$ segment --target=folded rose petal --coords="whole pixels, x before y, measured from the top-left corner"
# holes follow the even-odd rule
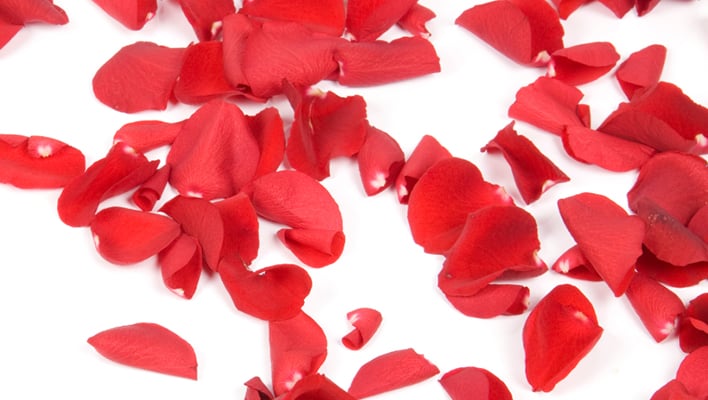
[[[361,180],[365,191],[368,196],[372,196],[379,193],[393,185],[405,163],[405,156],[397,141],[386,133],[369,125],[365,140],[356,156]]]
[[[69,22],[67,15],[63,9],[53,3],[53,0],[3,0],[0,4],[0,13],[1,19],[15,25],[22,25],[34,22],[42,22],[55,25],[62,25]]]
[[[454,244],[466,223],[468,214],[484,207],[495,205],[512,205],[512,200],[499,186],[486,182],[475,165],[468,161],[458,158],[447,158],[438,162],[427,170],[416,184],[409,198],[408,219],[414,241],[423,247],[427,253],[442,254]]]
[[[309,266],[317,268],[329,265],[333,263],[341,256],[345,241],[345,237],[342,231],[338,230],[320,229],[283,229],[277,232],[277,235],[280,240],[300,261]]]
[[[577,364],[586,356],[600,338],[603,330],[599,325],[592,305],[575,286],[564,284],[554,288],[542,299],[530,313],[523,327],[523,342],[525,354],[525,369],[527,379],[534,391],[549,392],[574,369]]]
[[[656,151],[654,148],[634,141],[628,140],[591,129],[584,126],[569,126],[562,132],[562,141],[564,148],[568,154],[575,159],[582,162],[596,165],[607,170],[617,172],[624,172],[640,168]]]
[[[708,346],[704,346],[695,350],[686,356],[679,366],[675,379],[682,383],[689,393],[699,398],[704,398],[708,397],[708,380],[705,379],[705,375],[708,370]]]
[[[214,203],[220,214],[223,221],[224,232],[223,243],[221,250],[221,259],[225,258],[238,260],[245,265],[250,265],[257,255],[259,247],[259,224],[256,212],[247,195],[242,192],[229,198]]]
[[[462,295],[458,296],[445,294],[448,301],[459,311],[466,316],[478,318],[492,318],[501,315],[517,315],[525,312],[529,304],[529,288],[520,285],[498,284],[491,284],[470,295]]]
[[[356,41],[373,41],[399,21],[417,1],[415,0],[351,0],[347,2],[346,17],[346,27],[348,34],[352,36]]]
[[[413,78],[438,72],[441,70],[439,58],[433,46],[427,39],[418,36],[398,38],[390,42],[379,41],[367,42],[349,42],[339,45],[334,53],[334,57],[339,65],[339,75],[337,79],[340,84],[347,86],[368,86],[384,84]]]
[[[551,268],[553,270],[576,279],[592,281],[602,281],[602,279],[587,260],[578,246],[574,245],[563,253],[554,263]]]
[[[436,17],[436,14],[430,9],[417,3],[415,3],[397,23],[397,25],[415,36],[419,36],[425,38],[427,38],[431,35],[426,26],[426,23]]]
[[[682,288],[696,285],[703,281],[708,279],[708,262],[701,262],[684,266],[675,266],[659,259],[649,251],[645,249],[642,255],[638,259],[636,265],[637,271],[669,286]]]
[[[684,306],[682,300],[674,293],[658,282],[642,274],[636,274],[626,291],[626,295],[630,303],[642,322],[656,342],[660,342],[667,338],[675,331],[678,317],[684,312]]]
[[[58,140],[41,136],[32,136],[28,137],[16,135],[6,135],[0,134],[0,183],[7,183],[20,188],[50,189],[64,187],[84,172],[85,164],[85,158],[81,151]]]
[[[585,126],[580,114],[579,102],[584,95],[577,88],[554,79],[546,77],[540,77],[533,83],[521,88],[516,94],[516,99],[507,112],[509,117],[529,123],[539,128],[560,136],[566,127],[573,126]]]
[[[244,383],[247,388],[247,391],[244,400],[272,400],[275,398],[268,387],[265,385],[259,377],[255,377]]]
[[[157,201],[160,199],[169,179],[170,169],[169,165],[162,166],[136,190],[131,197],[131,199],[142,211],[151,211],[154,207]]]
[[[359,350],[370,340],[378,329],[382,321],[382,316],[379,311],[369,308],[361,308],[347,313],[347,320],[355,328],[341,339],[344,346],[352,350]]]
[[[223,18],[236,12],[234,4],[234,0],[177,0],[181,8],[183,13],[192,27],[197,37],[201,41],[206,41],[215,39],[221,31],[222,23]]]
[[[285,153],[285,137],[283,121],[277,108],[269,107],[262,110],[257,114],[253,116],[246,116],[247,121],[252,132],[260,148],[260,155],[254,176],[257,177],[276,171],[283,161]]]
[[[197,380],[197,362],[195,353],[191,345],[175,333],[160,325],[153,323],[138,323],[109,329],[101,332],[88,339],[88,343],[96,349],[100,354],[114,362],[134,367],[190,379]]]
[[[556,184],[571,180],[554,163],[541,153],[535,145],[526,136],[518,135],[514,128],[514,120],[511,123],[497,133],[496,137],[480,150],[488,152],[501,152],[511,168],[515,182],[524,201],[529,204],[538,199],[548,189]]]
[[[445,148],[432,136],[428,135],[424,135],[419,142],[405,163],[396,179],[395,186],[400,204],[408,204],[408,198],[418,180],[432,165],[443,159],[452,157],[451,153]]]
[[[556,11],[548,2],[539,0],[498,0],[477,5],[465,11],[456,19],[455,23],[470,31],[495,49],[519,64],[528,65],[544,65],[550,60],[550,54],[559,49],[563,48],[563,39],[564,31]]]
[[[146,120],[128,123],[122,126],[114,135],[113,139],[114,143],[122,142],[128,145],[140,153],[144,153],[158,148],[164,146],[171,145],[183,126],[185,121],[180,121],[172,123],[154,120]]]
[[[345,3],[340,0],[303,0],[295,2],[288,0],[249,0],[243,2],[243,8],[238,12],[254,17],[284,21],[288,21],[297,22],[316,32],[320,32],[334,36],[341,36],[344,30],[345,20]]]
[[[548,76],[555,78],[571,85],[577,85],[587,83],[593,81],[611,70],[615,65],[620,57],[612,44],[608,42],[592,42],[558,49],[551,54],[551,60],[548,65]]]
[[[438,380],[452,400],[465,400],[469,399],[488,400],[512,400],[512,396],[504,382],[492,373],[485,369],[474,367],[462,367],[451,370],[445,374]]]
[[[558,205],[561,216],[566,226],[578,245],[584,256],[590,263],[594,269],[603,279],[617,297],[621,296],[626,290],[632,279],[636,260],[642,253],[642,242],[644,238],[645,224],[639,217],[628,215],[626,211],[611,200],[601,195],[590,193],[582,193],[558,201]]]
[[[212,40],[192,44],[185,49],[184,58],[182,66],[174,88],[174,96],[180,102],[188,104],[201,104],[213,99],[226,97],[242,93],[231,85],[225,75],[223,59],[223,45],[221,41]]]
[[[685,314],[681,316],[678,332],[680,348],[685,352],[689,353],[701,347],[708,346],[708,293],[703,293],[690,301],[686,308]]]
[[[96,249],[102,257],[114,264],[130,264],[142,261],[157,254],[175,240],[180,234],[179,224],[164,215],[150,213],[119,207],[109,207],[97,213],[90,226]]]
[[[183,233],[158,254],[158,261],[165,286],[178,295],[187,299],[191,299],[196,289],[201,273],[203,265],[201,247],[198,241],[194,238],[187,234]]]
[[[269,326],[269,332],[270,354],[274,394],[278,396],[291,390],[302,379],[310,375],[315,374],[324,361],[327,355],[327,339],[323,330],[311,317],[301,312],[289,319],[278,321],[270,321]]]
[[[659,44],[655,44],[646,47],[630,55],[618,68],[614,74],[620,86],[628,99],[631,99],[636,91],[650,87],[658,83],[660,79],[666,56],[667,48]]]
[[[289,393],[284,394],[283,400],[357,400],[355,398],[326,377],[320,374],[311,374],[298,381]]]
[[[118,111],[129,113],[133,113],[146,110],[165,110],[172,96],[173,89],[182,65],[184,49],[163,47],[151,42],[137,42],[122,48],[104,64],[99,69],[92,80],[95,97],[104,104]]]
[[[438,368],[411,348],[389,352],[377,357],[363,365],[357,372],[348,390],[351,395],[358,399],[365,398],[421,382],[436,375],[440,372]]]
[[[147,22],[153,18],[157,10],[157,0],[92,0],[108,14],[130,30],[140,30]]]

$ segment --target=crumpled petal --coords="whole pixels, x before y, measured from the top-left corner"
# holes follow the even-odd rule
[[[640,273],[635,275],[625,293],[633,308],[645,326],[656,342],[660,342],[664,340],[668,337],[675,331],[679,316],[683,313],[685,308],[681,299],[674,293],[658,282],[651,278]]]
[[[131,200],[143,211],[151,211],[154,207],[157,201],[160,199],[169,179],[170,169],[169,165],[166,165],[156,170],[154,174],[144,182],[140,186],[131,196]]]
[[[562,142],[567,154],[579,161],[596,165],[613,172],[624,172],[640,168],[648,159],[656,153],[655,149],[644,144],[611,135],[582,126],[569,126],[562,132]]]
[[[699,398],[703,398],[708,397],[708,380],[705,379],[705,372],[708,371],[708,346],[703,346],[688,354],[681,363],[676,374],[676,379],[683,384],[689,393]]]
[[[347,320],[355,328],[341,339],[344,346],[352,350],[359,350],[370,340],[378,329],[382,321],[382,316],[380,312],[374,309],[368,308],[360,308],[347,313]]]
[[[145,153],[163,146],[171,145],[183,126],[185,121],[171,122],[173,123],[155,120],[146,120],[142,121],[137,121],[125,124],[115,133],[113,139],[114,143],[123,142],[140,153]]]
[[[436,366],[412,349],[408,349],[393,351],[377,357],[363,365],[357,372],[348,390],[351,395],[358,399],[365,398],[421,382],[436,375],[440,372]]]
[[[694,351],[701,347],[708,346],[708,293],[704,293],[689,301],[684,314],[681,317],[678,331],[679,343],[682,351],[689,353]]]
[[[114,362],[138,368],[195,380],[197,379],[197,362],[195,353],[191,345],[175,333],[160,325],[153,323],[137,323],[132,325],[120,326],[103,331],[88,339],[88,343],[96,349],[100,354]]]
[[[231,197],[214,203],[220,214],[223,221],[224,233],[223,244],[221,250],[221,259],[225,258],[238,260],[245,265],[250,265],[257,256],[259,248],[259,224],[256,212],[248,196],[243,192]]]
[[[492,373],[485,369],[476,367],[462,367],[451,370],[445,374],[438,380],[452,400],[466,400],[470,399],[485,400],[512,400],[512,396],[505,383]]]
[[[427,38],[431,35],[426,26],[426,23],[436,17],[436,14],[430,9],[416,2],[397,23],[399,27],[407,31],[415,36],[419,36],[425,38]]]
[[[447,300],[459,311],[466,316],[478,318],[492,318],[501,315],[517,315],[526,311],[529,304],[529,288],[520,285],[502,284],[491,284],[470,295],[446,295]]]
[[[134,30],[140,30],[147,22],[153,18],[157,10],[157,0],[92,0],[113,18],[129,29]]]
[[[201,41],[206,41],[216,39],[221,32],[222,22],[223,18],[236,12],[234,0],[177,0],[181,8],[183,13],[192,27],[197,37]]]
[[[183,63],[174,88],[174,96],[180,102],[188,104],[201,104],[213,99],[227,97],[240,94],[240,91],[232,87],[225,75],[223,59],[223,41],[212,40],[194,43],[185,48]]]
[[[345,24],[345,3],[340,0],[303,0],[295,2],[288,0],[250,0],[244,2],[242,9],[238,12],[254,17],[283,21],[288,21],[297,22],[314,31],[319,32],[338,37],[343,33]]]
[[[653,44],[631,54],[618,68],[614,74],[620,86],[627,98],[631,100],[634,94],[638,90],[647,88],[659,83],[666,56],[667,49],[663,45],[657,44]]]
[[[600,338],[603,330],[598,324],[596,315],[591,303],[575,286],[564,284],[553,288],[536,306],[529,314],[523,328],[523,342],[525,353],[525,369],[527,379],[534,391],[549,392],[574,369],[577,364],[586,356]]]
[[[393,185],[405,163],[405,156],[397,141],[386,133],[369,125],[365,140],[356,156],[361,179],[365,192],[369,197],[379,193]]]
[[[347,0],[346,19],[346,27],[347,33],[357,41],[371,41],[375,40],[400,20],[418,0]]]
[[[158,254],[158,261],[165,286],[178,295],[187,299],[191,299],[196,290],[203,266],[203,258],[200,244],[195,238],[187,234],[183,233]]]
[[[593,81],[611,70],[620,58],[620,56],[617,52],[612,44],[608,42],[593,42],[567,47],[554,51],[551,55],[551,60],[548,65],[548,76],[562,81],[571,85],[577,85],[587,83]]]
[[[398,198],[401,204],[408,204],[408,198],[418,180],[432,165],[443,159],[452,157],[451,153],[444,147],[432,136],[428,135],[424,135],[416,146],[404,165],[396,179],[395,186]]]

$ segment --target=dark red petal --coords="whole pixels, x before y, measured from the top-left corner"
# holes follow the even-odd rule
[[[570,85],[577,85],[590,82],[598,78],[611,70],[615,65],[620,57],[612,44],[608,42],[592,42],[563,48],[555,51],[551,55],[551,60],[548,66],[548,76],[558,79]]]
[[[109,207],[97,213],[90,226],[96,248],[101,256],[110,262],[116,264],[129,264],[139,262],[156,255],[180,235],[180,227],[175,221],[162,215],[144,212],[120,207]]]
[[[424,135],[407,160],[396,179],[395,186],[398,198],[401,204],[407,204],[409,196],[420,177],[434,164],[443,159],[452,157],[451,153],[445,148],[433,137],[429,135]]]
[[[224,222],[218,208],[213,204],[206,200],[198,198],[190,198],[178,195],[163,205],[160,210],[171,217],[180,224],[183,231],[197,240],[202,248],[205,261],[207,266],[213,270],[217,270],[220,259],[225,232]]]
[[[568,126],[562,134],[563,147],[569,155],[575,159],[582,162],[596,165],[610,171],[623,172],[640,168],[656,151],[654,148],[640,143],[604,133],[582,126]]]
[[[153,18],[157,10],[157,0],[92,0],[112,17],[129,29],[134,30],[140,30],[149,20]]]
[[[421,355],[409,348],[390,352],[377,357],[363,365],[357,372],[348,390],[351,395],[359,399],[390,391],[421,382],[436,375],[441,371]]]
[[[270,355],[274,393],[277,396],[289,391],[302,379],[317,372],[327,356],[327,339],[321,327],[307,314],[301,312],[289,319],[280,321],[270,321],[269,326]]]
[[[665,385],[663,386],[653,394],[650,400],[702,400],[687,392],[683,384],[676,379],[670,381]]]
[[[171,123],[153,120],[147,120],[145,121],[137,121],[123,125],[115,134],[113,139],[115,143],[121,142],[127,144],[138,152],[143,153],[164,146],[171,145],[183,126],[185,121],[180,121]]]
[[[38,22],[42,22],[55,25],[62,25],[68,23],[68,18],[64,10],[58,6],[53,4],[53,0],[3,0],[0,4],[0,13],[5,21],[15,25],[23,25],[27,23]]]
[[[218,36],[221,31],[222,23],[223,18],[236,12],[234,4],[234,0],[177,0],[184,14],[194,31],[200,41],[206,41],[214,39]]]
[[[551,0],[556,7],[558,11],[560,18],[566,20],[572,13],[583,5],[590,2],[592,0]]]
[[[564,252],[554,263],[551,268],[552,270],[577,279],[592,281],[602,281],[602,279],[587,260],[578,246],[576,244]]]
[[[178,101],[188,104],[200,104],[216,98],[220,98],[240,94],[238,90],[232,87],[225,77],[223,58],[223,42],[214,40],[195,43],[187,47],[184,54],[184,60],[174,88],[174,96]]]
[[[426,23],[436,17],[436,14],[430,9],[417,3],[415,3],[397,23],[397,25],[415,36],[418,36],[426,38],[430,36],[430,34],[426,27]]]
[[[673,287],[687,287],[696,285],[704,280],[708,279],[708,262],[704,262],[678,267],[658,259],[652,253],[645,249],[642,255],[638,259],[636,265],[637,271],[655,279],[660,282]]]
[[[617,297],[621,296],[626,290],[634,274],[634,265],[637,259],[642,253],[642,242],[644,238],[645,225],[639,217],[628,215],[625,210],[609,199],[601,195],[589,193],[583,193],[557,201],[559,210],[565,224],[585,257],[596,271],[608,285]]]
[[[100,354],[114,362],[134,367],[196,380],[197,376],[197,362],[195,353],[191,345],[175,333],[157,324],[151,323],[137,323],[132,325],[121,326],[103,331],[88,339],[88,343],[94,347]]]
[[[517,315],[525,312],[529,304],[529,289],[525,286],[505,284],[501,285],[497,284],[492,284],[486,286],[475,293],[470,295],[462,295],[458,296],[446,294],[446,297],[455,308],[463,314],[470,317],[481,318],[492,318],[501,315]]]
[[[512,206],[487,206],[471,213],[466,217],[464,226],[453,246],[447,252],[443,267],[438,276],[438,285],[446,295],[467,296],[477,293],[490,283],[510,271],[524,272],[531,276],[543,274],[548,268],[536,254],[540,247],[535,219],[527,212],[520,208]]]
[[[346,27],[348,34],[352,36],[356,41],[373,41],[399,21],[417,1],[415,0],[351,0],[347,2],[346,17]]]
[[[68,225],[77,227],[89,225],[101,201],[135,188],[153,175],[157,169],[158,161],[148,161],[144,156],[125,144],[118,143],[114,145],[105,158],[98,161],[89,166],[84,173],[65,186],[58,200],[58,213],[63,222]]]
[[[165,286],[178,295],[187,299],[191,299],[196,289],[201,273],[203,265],[201,247],[198,241],[194,238],[186,234],[182,234],[158,254],[158,261]]]
[[[703,293],[690,301],[686,307],[686,311],[680,321],[678,333],[680,346],[683,351],[688,353],[704,346],[708,346],[708,293]]]
[[[303,378],[297,382],[290,392],[285,394],[282,400],[356,400],[356,399],[323,375],[319,374],[311,374]]]
[[[347,86],[370,86],[400,81],[438,72],[440,72],[440,61],[434,47],[427,39],[415,36],[399,38],[389,42],[380,41],[368,42],[347,42],[337,47],[334,56],[339,65],[339,75],[337,79],[340,84]]]
[[[160,199],[169,179],[170,169],[169,165],[166,165],[160,168],[135,191],[131,197],[132,201],[143,211],[151,211],[154,207],[157,201]]]
[[[527,204],[534,202],[548,189],[558,183],[565,182],[571,180],[554,163],[541,153],[535,145],[526,136],[518,135],[514,128],[514,120],[511,123],[497,133],[496,137],[480,150],[488,152],[500,151],[510,166],[516,184],[522,197]]]
[[[306,271],[296,265],[286,264],[277,265],[261,269],[254,272],[247,270],[241,263],[222,262],[219,268],[219,275],[235,306],[241,311],[257,318],[269,321],[291,319],[299,313],[306,297],[309,293],[312,285],[312,281]]]
[[[366,101],[360,96],[341,97],[332,92],[323,93],[316,91],[309,91],[295,107],[295,115],[286,147],[286,154],[287,160],[291,167],[321,181],[329,175],[329,163],[331,159],[338,157],[351,157],[359,151],[365,139],[368,125],[366,118]]]
[[[368,196],[372,196],[379,193],[393,185],[405,162],[405,156],[397,141],[386,133],[369,125],[365,140],[356,156],[361,180],[365,191]]]
[[[147,110],[165,110],[172,96],[173,89],[181,68],[184,49],[163,47],[150,42],[137,42],[122,48],[104,64],[99,68],[93,79],[93,87],[94,93],[98,100],[110,107],[121,112],[130,113]]]
[[[250,16],[276,20],[297,22],[316,32],[320,32],[334,36],[339,36],[343,33],[345,24],[345,13],[344,2],[337,0],[303,0],[295,2],[288,0],[248,0],[243,2],[243,7],[239,12]]]
[[[84,172],[85,164],[85,158],[81,151],[58,140],[46,137],[38,136],[27,137],[16,135],[0,135],[0,183],[7,183],[20,188],[62,188]]]
[[[592,305],[582,293],[574,286],[565,284],[557,286],[542,299],[530,313],[523,328],[523,342],[526,358],[526,376],[534,391],[549,392],[574,369],[583,357],[588,354],[600,337],[603,331],[599,325]]]
[[[239,107],[221,100],[213,100],[200,107],[187,121],[174,141],[167,158],[167,163],[173,167],[169,182],[183,195],[208,199],[229,197],[237,193],[241,188],[252,180],[256,172],[260,156],[259,144],[251,131],[248,120]]]
[[[548,77],[539,77],[535,82],[522,88],[517,92],[515,101],[508,110],[508,116],[529,123],[539,128],[560,136],[566,127],[573,126],[585,126],[579,115],[579,102],[584,95],[578,89],[562,82]]]
[[[260,156],[254,177],[258,177],[268,173],[276,171],[283,161],[285,152],[285,136],[283,122],[277,109],[273,107],[269,107],[264,109],[254,116],[246,116],[246,118],[252,133],[258,143],[260,150]]]
[[[699,398],[704,398],[708,397],[708,381],[706,378],[706,371],[708,371],[708,346],[703,346],[688,354],[681,363],[676,374],[676,379],[683,384],[689,393]]]
[[[663,68],[666,56],[666,49],[663,45],[655,44],[646,47],[632,54],[620,65],[615,73],[615,77],[628,99],[631,99],[637,90],[651,87],[659,82]]]
[[[244,383],[247,388],[247,391],[244,400],[273,400],[274,396],[268,388],[262,381],[259,377],[255,377]]]
[[[627,12],[633,8],[635,4],[635,0],[599,0],[599,2],[605,6],[613,12],[618,18],[622,18]]]
[[[675,331],[678,317],[684,312],[684,306],[682,301],[678,296],[656,281],[642,274],[636,274],[626,291],[626,295],[632,306],[644,325],[655,340],[657,342],[661,342],[669,336]]]
[[[259,225],[256,212],[247,195],[242,192],[229,198],[214,203],[221,215],[223,221],[224,231],[223,245],[221,251],[221,259],[225,258],[238,260],[246,265],[250,265],[257,255],[259,247]]]
[[[24,26],[21,24],[14,24],[6,21],[0,18],[0,49],[6,45]]]
[[[501,53],[518,63],[526,65],[544,65],[548,62],[551,53],[563,47],[563,39],[564,31],[556,11],[548,2],[539,0],[497,0],[475,6],[465,11],[456,19],[455,23],[470,31]]]
[[[470,162],[459,158],[447,158],[438,162],[427,170],[416,184],[409,198],[408,219],[414,241],[422,246],[427,253],[442,254],[454,244],[464,227],[469,213],[491,205],[510,205],[514,203],[501,187],[485,181],[476,166]]]
[[[370,340],[378,329],[382,321],[382,316],[380,312],[374,309],[368,308],[360,308],[347,313],[347,320],[355,328],[341,339],[344,346],[352,350],[359,350]]]
[[[512,396],[507,387],[499,378],[487,370],[475,367],[462,367],[451,370],[445,374],[438,380],[452,400],[468,400],[472,399],[483,400],[512,400]]]
[[[317,229],[283,229],[277,232],[277,236],[286,247],[291,250],[296,257],[305,264],[311,267],[322,267],[332,264],[341,256],[345,242],[345,237],[342,231],[337,230]]]

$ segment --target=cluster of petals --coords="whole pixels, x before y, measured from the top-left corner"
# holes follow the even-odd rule
[[[0,48],[4,47],[22,28],[28,24],[37,23],[42,23],[54,25],[63,25],[69,22],[68,16],[62,8],[54,4],[53,0],[4,0],[0,2]]]

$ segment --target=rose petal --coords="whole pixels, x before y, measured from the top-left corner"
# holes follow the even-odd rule
[[[708,293],[704,293],[689,301],[684,314],[681,318],[678,331],[679,341],[680,347],[684,352],[689,353],[703,346],[708,346]]]
[[[121,326],[103,331],[88,339],[88,343],[94,347],[100,354],[114,362],[134,367],[196,380],[197,376],[197,365],[196,356],[191,345],[175,333],[157,324],[151,323],[137,323],[132,325]]]
[[[256,212],[248,196],[243,192],[229,198],[214,203],[220,214],[223,221],[224,231],[224,235],[220,258],[225,258],[238,260],[245,265],[250,265],[257,255],[259,247],[259,224]]]
[[[356,399],[323,375],[319,374],[312,374],[306,376],[297,382],[290,392],[283,396],[283,400],[356,400]]]
[[[205,41],[192,44],[185,49],[183,63],[174,88],[174,96],[178,101],[188,104],[201,104],[213,99],[240,94],[237,89],[233,88],[225,76],[223,57],[223,43],[219,41]]]
[[[554,263],[551,268],[553,270],[576,279],[592,281],[602,281],[602,279],[587,260],[578,246],[574,245],[563,253]]]
[[[611,70],[615,65],[620,57],[612,44],[608,42],[592,42],[558,49],[551,54],[551,60],[548,66],[548,76],[555,78],[571,85],[577,85],[587,83],[593,81]]]
[[[170,169],[169,165],[166,165],[156,170],[152,177],[148,178],[133,194],[131,197],[132,201],[143,211],[151,211],[154,207],[157,201],[160,199],[169,179]]]
[[[517,315],[525,312],[529,304],[529,288],[518,285],[507,285],[491,284],[470,295],[462,295],[458,296],[446,294],[446,297],[455,308],[463,314],[470,317],[481,318],[492,318],[501,315]]]
[[[440,372],[438,368],[412,349],[405,349],[390,352],[377,357],[363,365],[357,372],[348,390],[351,395],[358,399],[365,398],[421,382],[436,375]]]
[[[243,8],[238,12],[254,17],[284,21],[290,21],[299,23],[314,31],[323,33],[334,36],[339,36],[343,33],[345,24],[345,10],[344,2],[337,0],[306,0],[295,2],[287,0],[249,0],[244,2]]]
[[[663,386],[653,394],[650,400],[701,400],[697,397],[693,396],[687,392],[685,386],[679,381],[674,379],[670,381],[665,385]]]
[[[426,23],[436,17],[436,14],[430,9],[420,4],[416,3],[402,16],[397,23],[397,25],[415,36],[419,36],[427,39],[431,33],[427,30]]]
[[[273,400],[274,396],[260,378],[255,377],[244,383],[247,388],[247,391],[244,400]]]
[[[429,135],[424,135],[411,154],[405,163],[396,179],[395,186],[400,204],[408,204],[408,198],[418,180],[432,165],[443,159],[452,157],[451,153],[445,148],[433,137]]]
[[[202,257],[201,247],[198,241],[188,234],[183,233],[158,254],[158,261],[165,286],[178,295],[187,299],[191,299],[196,289],[202,270]]]
[[[308,266],[317,268],[332,264],[341,256],[345,241],[345,237],[342,231],[338,230],[318,229],[283,229],[278,231],[277,235],[281,242],[301,261]]]
[[[347,0],[346,19],[346,27],[348,34],[352,36],[356,41],[373,41],[399,21],[417,1],[415,0]]]
[[[380,312],[374,309],[368,308],[360,308],[347,313],[347,319],[354,328],[354,329],[342,338],[342,342],[344,346],[352,350],[359,350],[370,340],[378,329],[382,321],[382,316]]]
[[[504,382],[486,369],[474,367],[464,367],[453,369],[445,374],[438,380],[452,400],[465,400],[469,399],[488,400],[512,400],[512,396]]]
[[[655,44],[646,47],[630,55],[618,68],[615,73],[616,78],[627,98],[631,99],[637,90],[650,87],[658,83],[662,72],[666,56],[666,47],[659,44]]]
[[[579,161],[596,165],[613,172],[624,172],[640,168],[657,150],[644,144],[607,134],[582,126],[567,126],[562,135],[562,142],[567,154]]]
[[[201,41],[206,41],[214,39],[221,33],[222,19],[227,16],[236,12],[234,4],[234,0],[177,0],[185,16],[192,27],[197,37]]]
[[[254,176],[257,177],[276,171],[283,161],[285,153],[285,136],[283,122],[280,116],[278,109],[273,107],[269,107],[264,109],[254,116],[246,116],[247,121],[250,129],[257,142],[260,149],[260,155]]]
[[[703,346],[688,354],[681,363],[676,374],[676,379],[683,384],[689,393],[699,398],[703,398],[708,397],[708,380],[705,379],[705,374],[708,369],[708,346]]]
[[[599,2],[613,12],[618,18],[622,18],[627,12],[633,8],[635,4],[635,0],[599,0]]]
[[[586,356],[600,338],[603,330],[599,325],[592,305],[578,289],[571,285],[564,284],[556,287],[543,298],[530,313],[523,327],[523,341],[526,358],[526,376],[534,391],[549,392],[574,369],[577,364]]]
[[[643,253],[638,259],[636,265],[637,271],[667,285],[674,287],[687,287],[696,285],[704,280],[708,279],[708,262],[702,262],[679,267],[658,259],[649,251],[645,249]]]
[[[637,11],[637,16],[642,16],[646,14],[652,10],[658,5],[659,1],[660,0],[636,0],[635,7]]]
[[[180,121],[172,123],[154,120],[148,120],[144,121],[137,121],[123,125],[114,135],[113,142],[117,143],[121,142],[126,144],[140,153],[144,153],[158,148],[164,146],[171,145],[181,130],[185,121]]]
[[[4,19],[0,18],[0,49],[6,45],[25,25],[19,24],[14,24],[10,22],[5,21]]]
[[[386,133],[369,125],[365,140],[356,156],[361,180],[365,191],[368,196],[372,196],[379,193],[393,185],[405,163],[405,156],[397,141]]]
[[[636,274],[627,289],[626,295],[632,306],[644,325],[655,340],[657,342],[661,342],[674,332],[679,315],[684,312],[684,306],[682,301],[678,296],[656,281],[642,274]]]
[[[593,0],[552,0],[558,11],[560,18],[566,20],[572,13],[583,5]]]
[[[113,18],[129,29],[134,30],[140,30],[147,22],[153,18],[157,10],[157,0],[92,0]]]
[[[64,10],[58,6],[53,4],[53,0],[4,0],[0,5],[0,18],[14,25],[22,25],[34,22],[42,22],[55,25],[62,25],[68,23],[68,18]]]

